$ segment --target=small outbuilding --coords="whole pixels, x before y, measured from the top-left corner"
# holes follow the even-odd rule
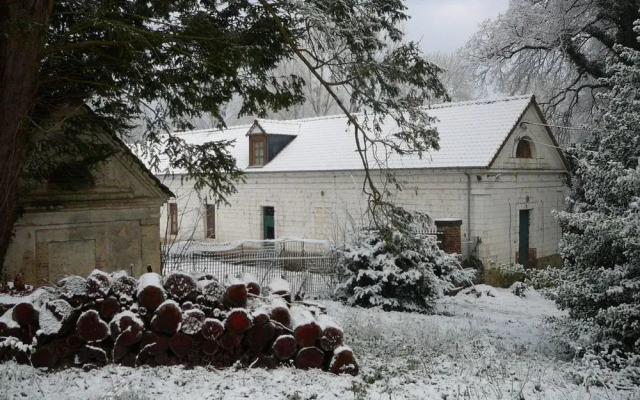
[[[22,273],[26,282],[40,284],[55,283],[62,277],[73,274],[87,276],[94,268],[106,271],[126,270],[135,276],[145,272],[148,265],[158,272],[160,267],[160,247],[159,228],[160,208],[174,194],[158,180],[128,148],[125,144],[113,135],[105,133],[94,133],[96,140],[112,145],[113,153],[90,170],[70,167],[60,169],[45,182],[31,185],[18,201],[24,212],[13,227],[15,233],[4,261],[6,277],[11,279],[15,273]]]
[[[449,103],[430,106],[427,113],[437,119],[436,125],[440,138],[440,150],[428,152],[421,157],[389,155],[385,165],[392,170],[404,189],[392,191],[393,200],[408,209],[425,212],[434,220],[434,228],[445,232],[444,246],[447,251],[476,256],[482,261],[518,262],[531,266],[557,253],[561,231],[551,212],[562,208],[567,163],[533,96],[518,96],[498,100]],[[341,241],[361,222],[366,206],[362,192],[363,170],[353,136],[353,129],[343,115],[287,121],[257,119],[252,125],[232,127],[222,131],[207,130],[180,133],[181,138],[193,143],[221,140],[236,140],[230,150],[246,174],[246,182],[237,186],[238,192],[228,199],[230,205],[215,206],[215,193],[196,193],[187,176],[179,171],[158,177],[178,196],[163,211],[161,231],[165,241],[196,239],[224,241],[294,237]]]

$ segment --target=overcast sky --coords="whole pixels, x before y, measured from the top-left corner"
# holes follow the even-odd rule
[[[487,19],[496,17],[499,13],[504,13],[508,6],[509,0],[406,0],[407,12],[412,18],[405,25],[406,34],[410,40],[420,41],[422,52],[431,53],[436,51],[445,52],[452,52],[463,45],[477,30],[478,24]]]

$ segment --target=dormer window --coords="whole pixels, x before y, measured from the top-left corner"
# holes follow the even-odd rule
[[[263,120],[256,120],[247,133],[249,140],[249,167],[263,167],[276,158],[276,156],[297,136],[290,134],[282,134],[285,132],[298,131],[299,126],[288,122]]]
[[[264,166],[267,162],[267,140],[266,135],[250,135],[250,166]]]
[[[529,159],[533,158],[533,153],[532,148],[531,139],[527,137],[522,137],[519,141],[516,148],[516,158],[525,158]]]

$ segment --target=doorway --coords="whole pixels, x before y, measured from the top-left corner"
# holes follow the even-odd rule
[[[530,267],[529,266],[529,238],[530,216],[530,210],[519,210],[519,263],[526,268]]]

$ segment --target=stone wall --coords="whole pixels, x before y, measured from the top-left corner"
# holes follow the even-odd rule
[[[20,271],[27,282],[41,284],[56,282],[62,277],[68,275],[87,275],[95,268],[107,271],[124,269],[137,276],[144,272],[149,265],[158,273],[160,266],[160,248],[159,225],[160,208],[169,196],[168,191],[160,186],[133,156],[125,151],[98,165],[92,172],[96,184],[86,189],[63,189],[46,183],[34,185],[20,200],[25,210],[14,226],[14,236],[4,260],[6,279]]]
[[[531,209],[531,247],[536,247],[539,258],[557,253],[560,230],[551,213],[553,209],[562,209],[563,193],[563,171],[452,170],[407,170],[398,172],[397,177],[404,185],[404,189],[394,194],[393,200],[411,210],[426,212],[435,220],[455,219],[460,221],[458,242],[449,248],[466,256],[470,251],[475,252],[484,263],[493,260],[511,262],[518,243],[518,209]],[[357,224],[365,223],[363,216],[366,209],[366,199],[362,193],[362,172],[248,173],[246,184],[237,185],[238,193],[229,198],[231,205],[220,205],[216,211],[216,241],[221,242],[245,239],[263,239],[263,208],[269,206],[275,209],[275,229],[276,239],[287,236],[304,238],[325,239],[341,242]],[[163,180],[178,196],[181,223],[179,237],[202,239],[205,231],[203,217],[204,199],[191,191],[188,181],[181,183],[180,177]],[[166,232],[166,211],[162,211],[161,231]],[[471,206],[471,232],[468,228],[468,205]]]

